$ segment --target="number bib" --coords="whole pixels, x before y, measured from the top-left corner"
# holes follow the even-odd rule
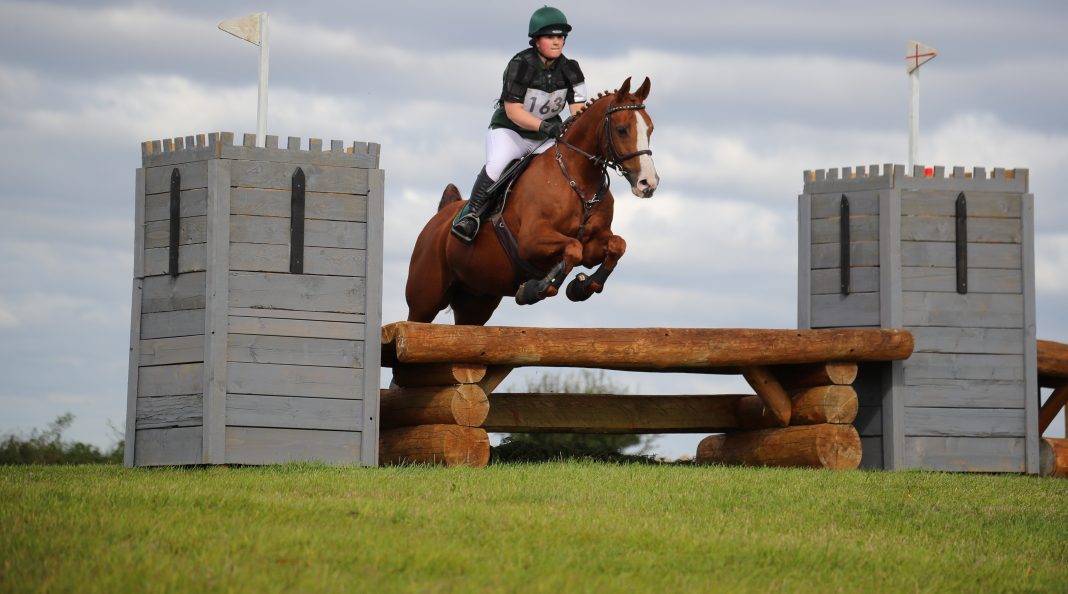
[[[525,95],[524,104],[524,108],[532,114],[542,120],[548,120],[558,115],[564,108],[566,104],[567,89],[560,89],[550,93],[545,91],[533,88],[528,88]]]

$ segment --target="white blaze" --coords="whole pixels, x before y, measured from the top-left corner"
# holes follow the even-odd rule
[[[639,168],[636,179],[633,180],[632,191],[636,196],[643,197],[642,190],[637,184],[640,180],[645,180],[650,189],[655,190],[658,180],[653,160],[650,154],[644,154],[639,157]],[[650,134],[648,126],[645,119],[639,111],[635,111],[634,114],[637,120],[637,151],[649,150],[649,138]]]

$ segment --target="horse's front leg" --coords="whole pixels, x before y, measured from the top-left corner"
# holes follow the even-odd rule
[[[532,304],[557,294],[561,285],[574,266],[583,260],[583,246],[579,241],[561,234],[554,241],[544,240],[526,246],[520,241],[519,249],[521,258],[528,261],[548,257],[560,250],[562,254],[561,260],[555,265],[544,278],[531,280],[521,284],[516,294],[516,302],[520,305]]]
[[[566,294],[569,299],[576,302],[588,299],[592,294],[601,292],[608,277],[614,269],[626,250],[626,242],[621,236],[615,235],[609,231],[604,233],[605,237],[586,244],[582,264],[590,269],[600,261],[600,265],[592,275],[578,274],[569,284],[566,290]]]

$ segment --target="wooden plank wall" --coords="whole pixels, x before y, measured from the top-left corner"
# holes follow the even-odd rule
[[[905,466],[948,470],[1002,472],[1025,472],[1026,404],[1025,329],[1024,309],[1022,200],[1020,193],[967,191],[968,293],[957,294],[955,244],[957,190],[927,190],[901,192],[902,301],[905,324],[917,338],[914,355],[904,362]]]
[[[339,463],[365,463],[363,435],[368,402],[377,410],[377,373],[373,373],[376,390],[370,400],[365,386],[368,354],[367,339],[372,337],[376,354],[379,320],[368,331],[368,295],[368,272],[370,260],[381,256],[368,249],[371,170],[319,164],[299,164],[306,176],[304,274],[290,274],[291,178],[298,164],[240,159],[232,161],[230,231],[226,406],[226,462],[256,464],[308,459]],[[381,225],[381,213],[376,213],[373,225]]]
[[[140,295],[135,307],[139,308],[136,351],[136,357],[131,356],[131,368],[136,367],[136,395],[133,411],[133,449],[127,463],[132,465],[197,464],[202,462],[203,395],[205,333],[208,163],[201,161],[170,166],[148,167],[143,170],[143,192],[138,197],[138,248]],[[181,197],[178,277],[169,276],[168,264],[171,173],[176,167],[181,175]]]
[[[845,192],[850,204],[850,286],[848,295],[841,294],[840,273],[840,204],[843,193],[818,194],[811,197],[811,230],[809,238],[811,327],[880,326],[879,199],[879,192],[875,190]]]

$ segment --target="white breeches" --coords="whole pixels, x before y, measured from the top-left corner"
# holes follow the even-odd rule
[[[537,147],[536,153],[540,154],[554,145],[555,139],[551,138],[545,141],[530,140],[522,137],[515,131],[505,128],[488,129],[486,140],[486,171],[488,176],[495,181],[499,179],[505,168],[512,160],[519,159]]]

